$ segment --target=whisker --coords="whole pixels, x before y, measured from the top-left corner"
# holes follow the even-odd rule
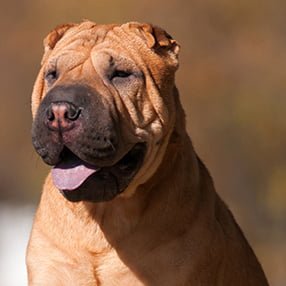
[[[108,141],[108,143],[111,147],[114,152],[116,151],[116,149],[112,142],[110,142],[112,141],[108,139],[107,143]]]

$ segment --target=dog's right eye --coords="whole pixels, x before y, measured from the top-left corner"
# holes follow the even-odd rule
[[[47,72],[45,76],[46,81],[50,84],[51,84],[55,81],[57,80],[58,76],[58,72],[55,70],[51,70],[47,71]]]

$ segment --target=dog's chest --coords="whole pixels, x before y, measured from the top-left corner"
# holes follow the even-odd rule
[[[99,257],[97,262],[96,273],[97,279],[100,283],[100,285],[108,286],[129,285],[140,286],[144,285],[136,276],[120,258],[114,249],[106,254]]]

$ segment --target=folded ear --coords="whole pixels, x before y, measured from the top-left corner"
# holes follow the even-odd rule
[[[168,54],[174,60],[174,64],[178,65],[178,56],[180,48],[180,46],[166,31],[161,28],[157,26],[154,26],[150,24],[142,24],[140,27],[146,40],[147,46],[151,49],[153,49],[156,53],[161,54]]]
[[[70,23],[66,24],[65,24],[57,26],[57,27],[48,34],[44,40],[44,55],[42,61],[43,64],[50,53],[54,48],[57,42],[63,37],[66,32],[66,31],[75,26],[76,26],[76,24]]]
[[[142,28],[145,33],[146,33],[147,43],[150,49],[151,48],[163,48],[170,49],[174,52],[179,52],[179,46],[177,42],[164,30],[161,28],[157,26],[153,26],[149,24],[143,24]]]

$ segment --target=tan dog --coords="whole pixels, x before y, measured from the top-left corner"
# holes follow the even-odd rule
[[[37,212],[28,248],[27,258],[29,285],[49,286],[56,285],[78,286],[101,285],[152,285],[167,286],[194,285],[259,286],[268,285],[260,265],[228,209],[216,193],[209,173],[194,151],[185,127],[185,118],[174,82],[175,72],[178,66],[178,44],[162,29],[147,24],[129,23],[122,25],[98,25],[87,21],[80,24],[65,25],[57,28],[45,38],[45,51],[40,72],[35,84],[32,99],[33,121],[33,142],[37,151],[46,163],[54,166],[45,183],[40,205]]]

